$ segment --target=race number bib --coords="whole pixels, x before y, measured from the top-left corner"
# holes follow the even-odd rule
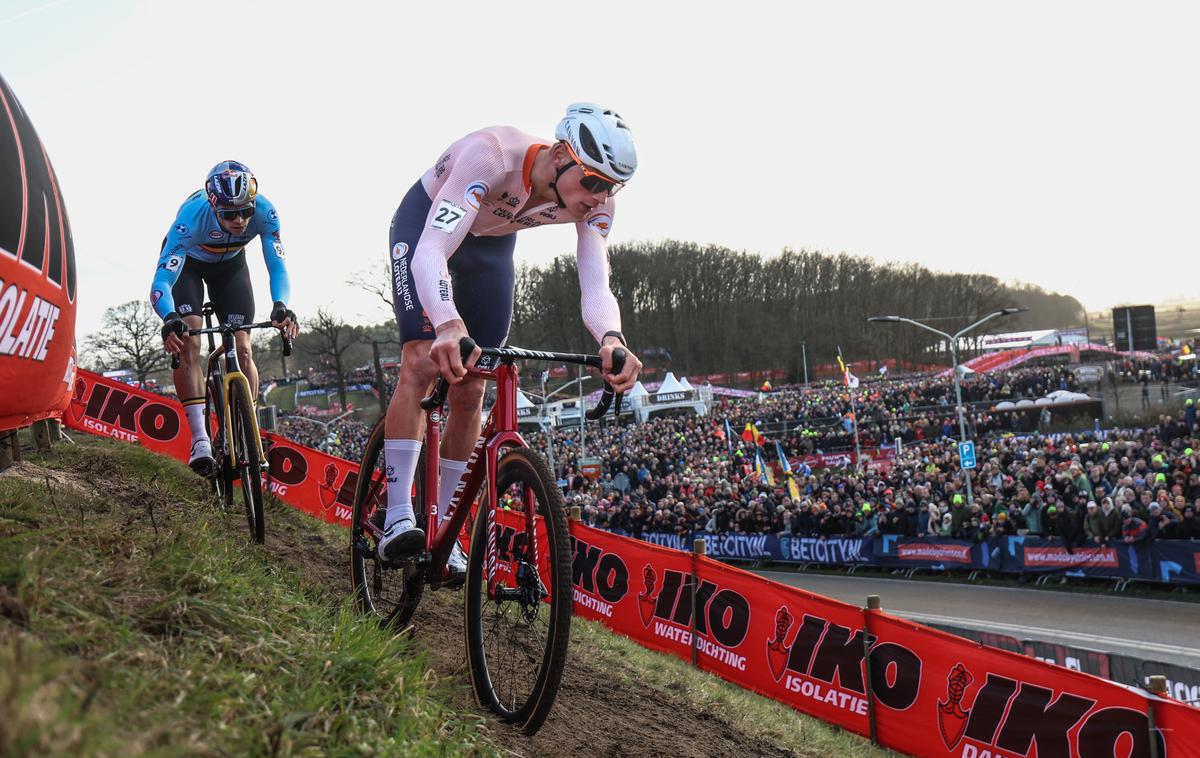
[[[466,210],[447,200],[442,200],[437,206],[430,224],[430,228],[442,231],[448,234],[453,232],[457,226],[466,215]]]

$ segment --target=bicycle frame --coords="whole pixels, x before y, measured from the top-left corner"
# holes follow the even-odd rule
[[[241,370],[237,357],[236,344],[232,333],[222,331],[221,336],[221,348],[215,348],[212,333],[208,333],[210,352],[207,361],[207,375],[220,374],[223,393],[221,410],[223,420],[222,429],[226,451],[234,451],[231,418],[231,385],[240,383],[246,392],[245,397],[254,398],[247,378]],[[258,427],[256,414],[252,414],[253,420],[253,437],[258,447],[259,461],[266,461],[261,440],[261,433]],[[206,328],[211,328],[212,310],[205,308],[204,313]],[[224,358],[224,366],[219,362]]]
[[[488,597],[493,600],[499,584],[496,575],[497,556],[495,506],[499,495],[495,476],[498,469],[499,451],[504,446],[528,447],[517,429],[516,400],[518,373],[516,367],[508,362],[502,362],[493,370],[468,368],[468,376],[496,381],[497,391],[496,401],[469,458],[457,491],[447,507],[449,518],[442,524],[438,513],[441,424],[442,417],[441,408],[427,413],[426,423],[425,502],[423,506],[427,515],[427,525],[440,524],[427,530],[427,547],[432,557],[431,569],[435,576],[447,574],[446,563],[456,538],[460,534],[471,508],[461,506],[473,502],[481,489],[485,487],[484,514],[477,510],[476,517],[487,517],[487,559]],[[526,526],[529,533],[533,530],[534,510],[526,508]],[[531,548],[536,566],[536,543]],[[533,503],[527,495],[526,502]]]
[[[457,490],[447,506],[448,516],[444,524],[439,517],[439,479],[442,412],[450,386],[439,378],[432,394],[420,402],[426,412],[425,467],[421,473],[425,502],[416,504],[426,516],[426,576],[436,583],[449,577],[447,563],[454,541],[461,532],[469,512],[463,505],[473,502],[482,488],[486,487],[482,516],[486,518],[486,567],[489,599],[496,599],[501,585],[498,570],[496,506],[499,496],[497,478],[500,450],[505,447],[529,447],[518,431],[516,407],[518,372],[513,361],[519,359],[561,361],[602,368],[599,356],[536,351],[508,347],[484,349],[484,353],[498,358],[495,370],[466,366],[468,377],[495,381],[497,389],[496,400],[471,453]],[[603,417],[615,399],[619,413],[621,395],[606,383],[600,401],[586,416],[593,420]],[[522,496],[525,504],[525,534],[535,535],[536,514],[532,489],[527,484]],[[463,337],[459,347],[464,361],[476,348],[475,342]],[[379,526],[369,521],[362,525],[378,541],[384,533]],[[538,549],[535,538],[529,546],[532,568],[537,571]],[[613,351],[613,366],[618,372],[625,359],[624,350]],[[371,475],[376,487],[380,482],[376,475]]]
[[[468,367],[468,376],[495,381],[497,388],[497,398],[472,451],[457,490],[447,509],[450,515],[444,523],[439,523],[439,479],[442,406],[426,413],[426,456],[424,472],[425,502],[418,505],[426,515],[426,549],[430,556],[428,572],[431,577],[449,578],[447,561],[455,540],[462,530],[471,508],[461,506],[473,502],[482,487],[486,487],[486,497],[482,507],[486,515],[477,511],[476,518],[487,517],[487,557],[488,597],[494,600],[499,584],[496,575],[497,553],[494,505],[498,496],[496,478],[500,449],[505,446],[529,447],[517,429],[516,400],[518,373],[512,362],[502,362],[493,370]],[[533,528],[534,510],[526,508],[526,527],[530,533]],[[368,523],[364,526],[378,538],[383,534],[376,525]],[[537,544],[532,546],[535,563]],[[533,503],[527,492],[525,501]]]

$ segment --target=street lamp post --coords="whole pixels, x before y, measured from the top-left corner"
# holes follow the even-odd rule
[[[552,437],[553,433],[553,425],[549,423],[549,417],[547,409],[551,397],[578,383],[578,390],[580,397],[580,407],[583,408],[582,383],[594,378],[590,375],[582,375],[547,393],[546,388],[546,382],[549,376],[549,370],[544,370],[541,375],[541,397],[542,401],[541,412],[547,437],[547,453],[553,474],[557,477],[557,472],[554,461]],[[582,420],[581,422],[581,438],[582,434]]]
[[[540,376],[542,400],[540,411],[547,443],[547,455],[553,476],[557,480],[557,469],[554,460],[552,435],[552,428],[549,422],[549,418],[547,410],[548,402],[546,394],[546,382],[549,372],[548,370],[543,370]]]
[[[964,335],[994,318],[1012,315],[1026,309],[1013,307],[1007,307],[989,314],[952,335],[946,333],[915,320],[897,316],[885,316],[869,317],[867,322],[898,323],[907,323],[937,334],[949,342],[952,364],[952,369],[956,398],[956,409],[960,433],[960,443],[966,441],[965,410],[963,406],[957,352],[958,340]],[[962,468],[969,508],[973,504],[973,494],[969,469]]]

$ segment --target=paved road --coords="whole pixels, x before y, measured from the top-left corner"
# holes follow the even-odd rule
[[[1125,654],[1200,668],[1200,604],[1116,596],[865,577],[762,571],[768,578],[863,607],[869,594],[879,594],[885,611],[923,623],[936,622],[1011,635]]]

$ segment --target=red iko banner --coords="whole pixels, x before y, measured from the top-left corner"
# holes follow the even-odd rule
[[[872,703],[879,744],[911,755],[968,758],[1141,758],[1150,756],[1148,705],[1154,702],[1160,758],[1200,757],[1200,711],[1183,704],[1159,700],[1140,691],[1021,655],[994,649],[924,626],[815,595],[706,558],[675,552],[573,523],[573,577],[576,613],[599,621],[646,646],[690,660],[694,640],[698,667],[850,731],[869,735]],[[867,685],[867,647],[870,651],[870,696]]]
[[[711,560],[572,523],[572,578],[575,613],[593,619],[651,649],[679,657],[732,682],[858,734],[869,735],[872,706],[879,743],[910,755],[964,758],[1143,758],[1151,755],[1148,707],[1153,702],[1159,758],[1200,758],[1200,710],[1029,657],[993,648],[876,611],[866,611]],[[190,435],[178,402],[80,370],[65,421],[70,428],[132,442],[180,460],[188,458]],[[269,433],[269,489],[276,497],[306,513],[332,523],[347,526],[357,479],[357,465],[316,451]],[[521,516],[514,512],[497,512],[500,555],[509,555]]]
[[[32,125],[7,83],[0,77],[0,430],[16,429],[63,412],[69,399],[75,366],[74,343],[76,304],[76,271],[72,237],[65,207],[51,163]]]
[[[878,691],[876,717],[878,740],[884,745],[912,755],[972,758],[1033,757],[1046,758],[1151,756],[1146,693],[1015,653],[995,649],[879,612],[868,612],[870,632],[876,640],[872,652],[873,684]],[[1189,754],[1192,744],[1200,734],[1200,712],[1190,708],[1190,719],[1181,719],[1176,732],[1158,731],[1158,755],[1164,758]],[[905,652],[916,659],[916,677],[888,657],[876,661],[875,651],[886,645]],[[892,702],[881,693],[901,678],[908,678],[906,702]]]
[[[190,452],[190,432],[181,406],[176,400],[139,389],[85,370],[79,370],[73,385],[73,392],[62,421],[70,428],[134,443],[186,463]],[[268,463],[268,476],[265,482],[270,492],[284,502],[310,515],[331,523],[348,526],[357,478],[358,465],[303,446],[271,433],[264,435]]]
[[[864,616],[860,608],[769,580],[707,558],[697,558],[697,641],[700,647],[699,666],[730,681],[791,706],[800,711],[863,735],[870,733],[865,679]]]

